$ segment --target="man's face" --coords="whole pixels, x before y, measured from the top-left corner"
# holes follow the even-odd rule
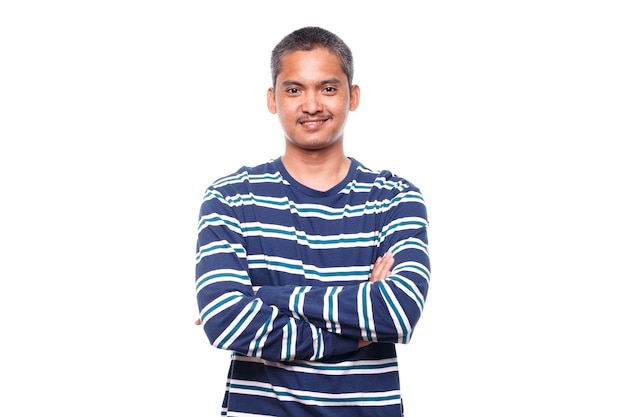
[[[275,89],[268,89],[268,108],[272,113],[277,114],[285,134],[287,145],[309,150],[324,149],[343,140],[343,132],[349,112],[357,108],[359,101],[359,87],[354,85],[350,91],[347,77],[342,69],[340,59],[325,48],[317,48],[311,51],[297,51],[284,56],[282,60],[282,70],[277,76]]]

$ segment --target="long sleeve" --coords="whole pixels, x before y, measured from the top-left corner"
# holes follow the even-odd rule
[[[344,285],[323,287],[307,286],[289,286],[262,288],[256,293],[265,303],[290,311],[297,317],[327,331],[357,339],[368,340],[374,342],[408,343],[423,310],[430,279],[430,263],[428,249],[426,209],[420,193],[413,189],[396,195],[389,203],[385,204],[380,217],[384,223],[381,227],[381,239],[379,255],[389,251],[394,255],[394,265],[391,275],[384,280],[372,283],[366,281],[353,285]]]
[[[216,181],[209,187],[201,205],[198,227],[196,277],[197,302],[204,330],[212,346],[232,351],[223,411],[227,415],[320,415],[399,416],[403,413],[396,344],[409,342],[423,311],[430,280],[426,208],[420,190],[411,183],[389,171],[373,171],[353,159],[348,174],[333,188],[323,191],[311,189],[291,177],[280,159],[252,167],[245,167]],[[368,280],[377,257],[388,252],[395,257],[391,275],[374,284]],[[362,340],[375,342],[359,349]]]
[[[218,191],[210,188],[203,199],[199,216],[196,261],[196,289],[199,312],[206,335],[213,346],[237,352],[247,356],[277,361],[286,361],[300,359],[312,360],[356,350],[358,341],[324,330],[277,307],[264,303],[262,299],[254,295],[249,274],[246,243],[240,220],[233,209],[233,202],[225,197]]]

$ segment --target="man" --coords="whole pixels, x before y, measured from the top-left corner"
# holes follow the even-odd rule
[[[267,92],[268,110],[278,116],[286,142],[283,156],[254,167],[245,167],[216,181],[208,188],[201,205],[198,230],[196,288],[201,323],[213,347],[233,351],[222,415],[242,417],[263,416],[399,416],[403,415],[395,343],[408,343],[422,311],[430,280],[426,210],[420,191],[410,182],[387,171],[373,171],[343,153],[343,134],[349,113],[359,106],[360,88],[352,84],[353,62],[351,51],[339,37],[319,27],[304,27],[286,36],[273,50],[271,62],[273,85]]]

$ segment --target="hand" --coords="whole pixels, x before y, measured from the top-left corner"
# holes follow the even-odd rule
[[[369,279],[370,282],[375,282],[383,280],[387,278],[391,274],[391,270],[394,262],[394,259],[390,252],[388,252],[382,257],[378,257],[374,265],[371,273]]]

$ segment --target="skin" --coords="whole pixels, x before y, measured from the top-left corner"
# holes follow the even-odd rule
[[[275,88],[269,88],[267,92],[267,107],[270,112],[277,115],[284,133],[285,143],[285,151],[281,159],[288,172],[300,183],[314,189],[322,191],[328,190],[343,180],[347,174],[351,163],[350,159],[345,155],[343,146],[344,130],[350,112],[358,108],[360,97],[360,88],[356,85],[350,87],[347,76],[343,71],[339,58],[324,48],[317,48],[310,51],[298,51],[285,55],[282,59],[281,71],[277,76]],[[390,275],[394,260],[391,254],[387,253],[375,261],[369,279],[372,283],[384,280]],[[369,345],[369,341],[361,340],[358,347]],[[201,325],[200,319],[196,319],[195,324]]]
[[[347,174],[351,161],[345,156],[343,147],[344,129],[347,122],[349,113],[357,109],[360,98],[360,89],[358,85],[349,86],[347,75],[343,72],[339,58],[323,47],[309,51],[298,51],[285,55],[282,60],[282,70],[277,76],[275,88],[269,88],[267,94],[267,107],[270,112],[277,115],[284,133],[285,143],[285,152],[281,159],[289,173],[299,182],[316,190],[325,191],[340,182]]]

